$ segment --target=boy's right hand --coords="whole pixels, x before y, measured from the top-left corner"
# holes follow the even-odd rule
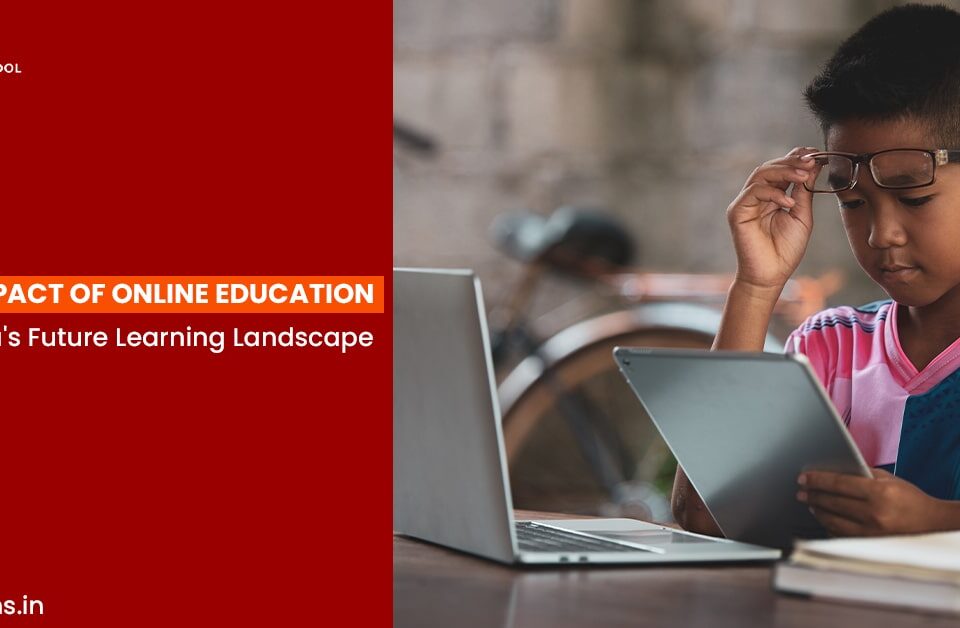
[[[813,178],[816,166],[813,159],[802,159],[804,155],[817,151],[809,147],[796,147],[783,157],[766,162],[757,168],[747,180],[741,192],[726,210],[738,260],[737,281],[753,288],[779,293],[802,259],[813,227],[812,204],[813,194],[803,187],[803,182]],[[787,190],[792,183],[794,189],[787,195]]]

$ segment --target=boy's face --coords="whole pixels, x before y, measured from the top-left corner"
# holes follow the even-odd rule
[[[854,188],[837,194],[842,217],[852,249],[861,267],[899,303],[918,308],[933,303],[960,286],[960,165],[952,164],[937,167],[933,185],[912,189],[893,190],[876,187],[866,164],[861,164],[858,180]],[[876,123],[854,120],[833,125],[827,135],[827,150],[860,154],[895,148],[960,149],[960,146],[938,146],[919,123],[907,120]]]

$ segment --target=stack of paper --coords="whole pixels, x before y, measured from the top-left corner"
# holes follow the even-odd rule
[[[788,562],[779,564],[775,570],[774,587],[780,591],[822,598],[896,606],[960,614],[960,531],[922,535],[839,539],[799,542]]]

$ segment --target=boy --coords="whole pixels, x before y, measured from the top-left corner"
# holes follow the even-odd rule
[[[892,299],[860,308],[840,307],[816,314],[790,335],[786,349],[807,355],[869,465],[876,468],[872,479],[822,472],[805,472],[798,479],[797,496],[834,535],[878,535],[960,529],[960,128],[960,14],[940,6],[905,5],[877,15],[844,43],[805,91],[806,100],[820,122],[825,138],[825,152],[806,146],[758,166],[726,211],[739,263],[713,349],[760,351],[776,298],[803,257],[813,224],[812,199],[815,192],[835,192],[852,251],[863,270],[887,292]],[[715,534],[721,533],[683,473],[678,468],[671,501],[675,518],[685,529]]]

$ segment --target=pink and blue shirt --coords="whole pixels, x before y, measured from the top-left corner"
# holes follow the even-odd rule
[[[888,299],[857,308],[843,306],[826,310],[807,319],[787,340],[786,351],[805,354],[868,464],[888,470],[916,485],[930,495],[943,499],[960,499],[960,338],[954,342],[919,372],[902,351],[897,330],[897,305]]]

